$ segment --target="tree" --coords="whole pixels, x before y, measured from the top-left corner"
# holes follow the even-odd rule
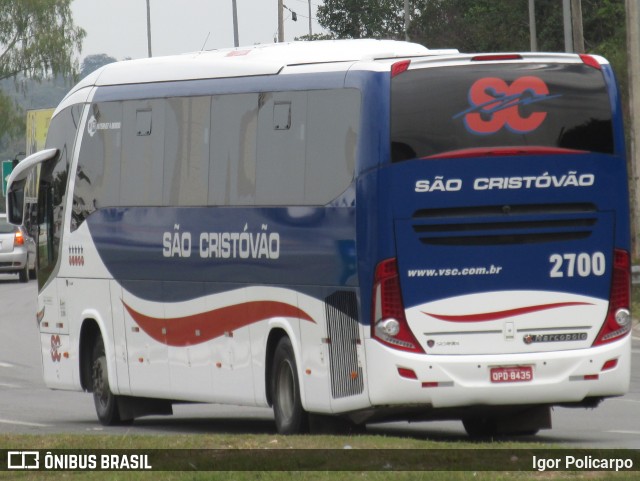
[[[74,58],[75,50],[79,51],[86,31],[74,25],[70,8],[71,0],[0,0],[0,80],[12,78],[18,80],[39,80],[58,75],[69,79],[78,73],[78,62]],[[0,126],[0,140],[16,131],[17,115],[15,105],[4,93],[0,91],[0,114],[11,120],[8,125],[4,121]]]
[[[430,48],[455,48],[467,52],[508,51],[524,50],[529,48],[527,0],[414,0],[411,25],[409,33],[411,40],[425,45]]]
[[[116,59],[103,53],[104,54],[96,54],[87,56],[83,61],[80,72],[80,77],[83,78],[103,66],[117,61]]]
[[[331,31],[335,38],[385,38],[399,39],[404,38],[404,0],[325,0],[323,5],[318,6],[317,17],[318,21],[321,26]]]
[[[0,80],[16,76],[21,73],[32,79],[39,79],[58,74],[68,77],[77,72],[77,61],[73,61],[74,49],[80,51],[85,33],[83,29],[75,27],[70,8],[71,0],[1,0],[0,8]]]

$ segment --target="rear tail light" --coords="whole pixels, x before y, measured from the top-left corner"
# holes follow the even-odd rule
[[[593,345],[595,346],[600,345],[618,340],[627,335],[631,329],[631,317],[629,309],[630,301],[630,257],[627,251],[616,249],[614,252],[614,260],[610,298],[609,307],[605,322]]]
[[[17,230],[19,231],[16,231],[14,239],[14,245],[19,245],[17,246],[24,245],[24,237],[21,231]]]
[[[372,319],[371,326],[373,338],[388,346],[405,351],[420,353],[425,353],[412,333],[406,320],[402,298],[396,259],[392,258],[380,262],[376,267],[373,291]]]

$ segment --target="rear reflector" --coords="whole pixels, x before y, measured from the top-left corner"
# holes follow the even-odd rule
[[[616,359],[611,359],[604,363],[604,364],[601,370],[601,372],[613,369],[617,366],[618,362],[618,360]]]
[[[579,56],[585,65],[587,65],[596,69],[601,70],[601,66],[600,64],[593,56],[584,54],[580,54]]]
[[[417,374],[411,369],[398,367],[397,369],[400,376],[404,378],[417,380]]]
[[[426,388],[447,387],[453,387],[454,385],[453,381],[449,381],[445,382],[422,382],[421,386],[423,387],[421,388]]]
[[[569,381],[587,381],[598,380],[600,375],[596,374],[591,374],[589,375],[583,375],[571,376],[569,377]]]

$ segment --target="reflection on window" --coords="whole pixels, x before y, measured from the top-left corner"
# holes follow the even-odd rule
[[[360,121],[360,94],[356,89],[333,90],[236,94],[201,97],[181,97],[135,101],[102,102],[91,106],[90,123],[84,131],[75,183],[72,229],[76,228],[93,212],[100,208],[124,206],[161,206],[326,205],[347,189],[353,180]]]

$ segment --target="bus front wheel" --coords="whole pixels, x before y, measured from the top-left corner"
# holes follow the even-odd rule
[[[92,385],[93,397],[97,415],[100,423],[106,426],[122,424],[118,406],[117,397],[111,392],[109,383],[107,365],[104,343],[101,337],[98,337],[93,349],[92,358]]]
[[[274,354],[272,368],[271,387],[274,415],[277,429],[280,434],[298,434],[308,431],[308,415],[303,409],[300,396],[300,386],[297,371],[297,366],[291,342],[288,337],[284,337],[279,341]]]

